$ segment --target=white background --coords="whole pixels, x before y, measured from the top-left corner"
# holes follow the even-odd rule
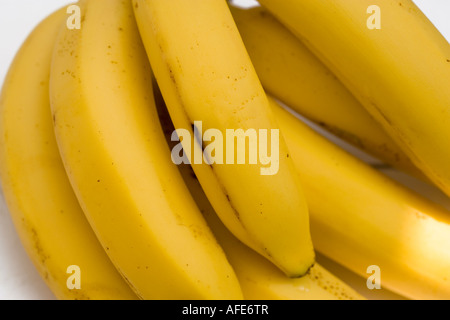
[[[40,278],[24,251],[16,234],[4,203],[4,199],[0,198],[0,300],[23,299],[54,299],[54,297]],[[2,85],[9,66],[15,54],[26,37],[35,26],[51,12],[74,1],[62,0],[0,0],[0,86]],[[446,38],[450,41],[450,0],[416,0],[415,3],[420,7]],[[355,288],[373,298],[396,298],[396,296],[383,291],[383,293],[369,292],[364,289],[364,279],[356,277],[328,261],[322,259],[323,263],[332,267],[335,272],[343,278],[348,280]],[[253,0],[236,0],[243,5],[255,4]]]

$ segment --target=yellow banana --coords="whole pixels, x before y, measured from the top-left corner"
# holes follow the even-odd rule
[[[272,100],[272,105],[283,132],[303,184],[311,214],[311,233],[316,250],[358,274],[367,277],[367,268],[373,265],[380,267],[381,286],[410,299],[450,299],[450,213],[433,202],[385,176],[319,135],[294,116]]]
[[[231,234],[218,218],[202,189],[191,167],[181,164],[180,169],[191,192],[198,205],[226,253],[239,279],[245,299],[250,300],[366,300],[352,288],[316,262],[306,275],[299,278],[289,278],[271,263],[243,244]]]
[[[90,223],[111,260],[142,299],[242,299],[242,293],[237,279],[224,253],[188,192],[181,176],[171,161],[170,153],[158,120],[152,88],[152,73],[138,32],[131,1],[113,0],[79,1],[82,17],[80,30],[70,30],[62,28],[55,48],[50,81],[50,94],[57,142],[72,185]]]
[[[182,132],[183,136],[179,138],[201,184],[217,213],[230,231],[243,242],[271,261],[289,276],[300,276],[306,273],[314,261],[314,251],[310,236],[308,210],[300,184],[284,141],[269,107],[267,98],[250,60],[225,0],[134,0],[136,18],[150,62],[178,133]],[[226,144],[231,146],[225,153],[218,142],[219,134],[198,140],[198,133],[213,131],[228,137]],[[255,155],[249,145],[259,139],[260,147],[263,140],[263,132],[267,133],[268,143],[262,143],[258,159],[249,160]],[[202,148],[215,150],[215,161],[204,161]],[[267,166],[263,148],[272,150],[273,161]],[[236,155],[246,153],[243,164],[234,162]],[[251,142],[236,148],[236,140],[245,141],[245,134]],[[227,134],[241,129],[240,139]],[[203,128],[195,124],[198,120]]]
[[[299,278],[289,278],[274,265],[242,243],[221,222],[203,190],[190,164],[182,164],[178,167],[191,194],[225,252],[236,273],[246,300],[361,300],[366,299],[322,266],[316,262],[306,275]],[[167,142],[171,148],[175,147],[175,142],[171,141],[171,134],[175,129],[164,101],[157,86],[155,86],[155,94],[160,120]]]
[[[261,0],[260,2],[299,37],[336,75],[349,89],[368,111],[385,129],[419,169],[425,173],[445,194],[450,195],[450,108],[450,45],[434,26],[411,0],[379,0],[317,1],[313,0],[295,1]]]
[[[0,174],[3,191],[13,221],[24,247],[41,276],[58,299],[138,299],[114,267],[95,236],[86,219],[73,192],[62,163],[54,136],[48,91],[52,53],[59,28],[65,21],[65,7],[45,18],[31,33],[17,54],[6,78],[0,99]]]
[[[384,131],[380,124],[375,121],[364,108],[348,90],[330,71],[301,41],[263,7],[258,6],[247,9],[236,6],[230,5],[231,11],[259,77],[266,91],[276,98],[288,105],[295,111],[313,121],[321,127],[332,133],[371,155],[396,168],[422,178],[424,177],[403,152]]]

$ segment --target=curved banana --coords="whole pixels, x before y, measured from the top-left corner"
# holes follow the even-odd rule
[[[450,81],[450,44],[411,0],[379,0],[317,1],[313,0],[295,1],[261,0],[260,2],[294,32],[338,77],[376,120],[380,123],[418,168],[446,194],[450,196],[450,108],[450,93],[448,89]]]
[[[191,194],[225,252],[236,273],[246,300],[364,300],[365,298],[336,276],[316,262],[305,276],[297,278],[289,278],[275,266],[237,239],[224,225],[220,220],[200,184],[190,164],[180,164],[178,167]],[[155,96],[161,124],[168,144],[171,148],[175,147],[176,142],[171,141],[171,134],[175,129],[165,103],[157,86],[155,86]]]
[[[302,115],[313,121],[321,127],[369,154],[398,169],[423,179],[423,175],[403,152],[384,131],[380,124],[374,120],[364,108],[348,90],[330,71],[320,60],[311,53],[301,41],[263,7],[259,6],[246,9],[230,5],[231,11],[259,77],[266,91]]]
[[[317,263],[311,268],[307,274],[299,278],[289,278],[271,263],[249,248],[232,235],[219,219],[203,191],[190,165],[181,165],[180,169],[185,179],[187,185],[202,212],[226,253],[239,279],[245,299],[250,300],[366,300],[348,285]]]
[[[314,262],[314,250],[310,239],[308,209],[289,154],[270,109],[266,96],[246,51],[226,2],[222,0],[182,0],[134,0],[134,5],[137,22],[155,75],[178,133],[183,129],[184,134],[181,142],[185,152],[202,186],[216,211],[228,229],[242,241],[278,266],[286,274],[293,277],[305,274]],[[198,132],[214,131],[225,137],[222,145],[232,146],[224,152],[218,141],[219,135],[199,140]],[[202,149],[211,148],[212,142],[206,146],[206,140],[214,141],[215,161],[204,161]],[[263,148],[273,150],[271,163],[267,166]],[[256,140],[263,146],[258,154],[248,146]],[[245,152],[245,160],[242,164],[234,162],[238,152]],[[227,134],[240,129],[240,138]],[[236,140],[244,141],[245,145],[236,148]],[[245,143],[245,133],[252,142]],[[259,159],[253,159],[254,163],[249,159],[259,155]],[[268,141],[263,142],[263,131]],[[197,125],[197,120],[202,126],[201,130]]]
[[[3,191],[12,218],[22,243],[40,275],[58,299],[138,299],[114,267],[95,236],[82,211],[74,194],[63,166],[55,139],[48,92],[51,60],[54,45],[60,25],[66,22],[65,7],[45,18],[31,33],[16,56],[6,78],[0,99],[0,174]],[[76,273],[72,273],[72,266],[77,266]],[[74,275],[74,283],[69,279]],[[78,283],[82,288],[73,285]]]
[[[372,265],[379,266],[381,273],[381,286],[410,299],[450,299],[450,215],[448,211],[409,189],[397,183],[341,149],[318,134],[272,100],[272,105],[284,134],[294,161],[302,181],[310,209],[312,239],[317,251],[364,277],[368,277],[367,268]]]
[[[76,194],[90,223],[113,263],[128,281],[138,295],[144,299],[242,299],[242,293],[237,279],[224,253],[188,192],[181,176],[171,161],[170,153],[158,120],[152,88],[152,73],[138,31],[133,12],[131,1],[113,0],[79,1],[82,17],[81,30],[62,28],[55,48],[50,81],[51,104],[57,141],[67,171]]]

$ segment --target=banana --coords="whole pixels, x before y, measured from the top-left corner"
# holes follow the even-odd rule
[[[190,195],[177,168],[171,161],[171,156],[158,120],[152,88],[152,72],[136,24],[131,1],[113,0],[79,1],[82,25],[78,31],[62,28],[55,47],[50,80],[50,93],[56,138],[65,167],[73,187],[87,218],[112,262],[142,299],[243,299],[238,280],[224,253]]]
[[[330,69],[348,88],[374,118],[384,127],[386,131],[419,169],[445,193],[450,196],[450,150],[448,146],[450,139],[450,92],[448,88],[450,81],[450,46],[447,41],[420,10],[411,0],[380,0],[316,1],[312,0],[296,1],[260,0],[262,4],[299,37]]]
[[[379,123],[374,120],[364,108],[348,90],[315,55],[311,53],[301,41],[263,7],[258,6],[247,9],[230,4],[231,11],[259,77],[266,91],[284,103],[303,116],[314,122],[324,129],[389,165],[415,176],[424,179],[423,175],[383,129]]]
[[[308,208],[289,153],[269,106],[267,98],[250,60],[225,0],[194,0],[190,1],[172,0],[134,0],[135,15],[144,44],[157,81],[179,135],[183,149],[211,203],[225,225],[240,240],[273,263],[288,276],[295,277],[304,275],[314,263],[314,250],[310,236]],[[269,141],[259,149],[260,158],[251,163],[252,154],[249,146],[252,142],[236,147],[236,140],[244,141],[246,133],[251,141],[263,141],[263,135],[264,131]],[[210,134],[217,131],[224,137],[227,133],[227,151],[222,152],[219,141],[219,134]],[[215,151],[214,162],[210,157],[204,162],[202,149]],[[267,166],[263,148],[272,150],[273,161]],[[245,151],[245,162],[235,163],[234,158]],[[242,136],[236,139],[227,132],[241,129]],[[204,131],[212,136],[199,139],[198,133]],[[252,130],[256,137],[250,138]]]
[[[374,265],[379,267],[381,286],[409,299],[450,299],[450,215],[447,210],[408,188],[394,181],[343,150],[315,132],[305,124],[273,100],[272,104],[304,187],[310,210],[312,238],[317,251],[362,276],[367,277],[367,267]]]
[[[190,164],[180,164],[178,167],[189,190],[196,203],[224,250],[235,271],[241,285],[245,300],[367,300],[363,296],[322,266],[316,262],[305,275],[299,278],[289,278],[275,266],[237,239],[224,225],[220,220],[200,184]],[[175,129],[163,98],[155,82],[155,98],[161,125],[165,134],[168,145],[172,148],[176,145],[171,139],[172,133]]]
[[[182,164],[178,167],[191,194],[224,250],[238,277],[244,296],[245,300],[366,300],[361,295],[318,263],[316,262],[306,275],[299,278],[289,278],[271,263],[242,243],[223,225],[205,194],[190,164]],[[155,92],[160,119],[167,141],[171,148],[175,147],[175,143],[171,139],[171,133],[175,130],[163,99],[159,94],[157,86]]]
[[[365,298],[336,276],[316,262],[305,275],[299,278],[289,278],[275,266],[260,255],[237,239],[223,224],[212,207],[190,164],[180,164],[178,167],[189,190],[196,203],[224,250],[238,277],[244,296],[245,300],[365,300]],[[168,144],[172,149],[177,144],[171,140],[171,134],[175,129],[163,98],[156,83],[155,85],[155,97],[160,120]]]
[[[81,209],[71,187],[61,160],[54,135],[48,91],[52,53],[60,25],[66,22],[65,7],[44,19],[30,34],[18,52],[5,80],[0,99],[0,177],[4,195],[12,218],[23,245],[40,275],[58,299],[116,299],[125,300],[138,298],[116,270],[96,238]],[[79,278],[72,283],[72,267],[78,274]],[[81,287],[71,286],[78,283]]]
[[[202,212],[225,251],[238,277],[244,294],[244,298],[248,300],[365,300],[362,296],[341,280],[316,262],[306,275],[299,278],[289,278],[271,263],[249,248],[232,235],[219,219],[204,193],[190,165],[181,165],[180,170],[183,174],[187,185]]]

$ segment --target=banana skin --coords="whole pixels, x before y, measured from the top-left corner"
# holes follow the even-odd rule
[[[239,30],[262,84],[267,92],[319,126],[363,151],[391,166],[423,180],[429,180],[418,169],[375,119],[369,114],[361,104],[324,64],[287,28],[263,7],[259,6],[245,9],[230,4],[230,8]]]
[[[381,286],[409,299],[450,299],[450,214],[446,209],[393,180],[343,150],[317,133],[274,100],[271,100],[273,109],[282,128],[298,173],[304,186],[311,214],[311,233],[316,250],[363,277],[367,277],[367,267],[374,265],[381,269]]]
[[[60,26],[67,21],[65,6],[44,19],[31,33],[23,44],[12,63],[3,87],[0,99],[0,178],[4,196],[11,216],[21,241],[25,249],[40,275],[58,300],[134,300],[139,299],[130,288],[111,262],[104,251],[85,217],[70,184],[60,157],[53,130],[53,124],[48,93],[51,61],[53,49]],[[71,278],[76,275],[72,270],[78,270],[79,279],[72,282]]]
[[[450,46],[448,42],[430,21],[411,0],[369,0],[329,1],[261,0],[260,3],[301,39],[307,46],[342,82],[412,161],[428,178],[446,194],[450,196],[450,149],[448,145],[450,138],[450,91],[448,87],[450,80]],[[374,29],[368,26],[373,18],[373,10],[376,6],[381,21],[380,28]]]
[[[53,113],[55,133],[62,159],[74,190],[86,216],[108,256],[136,293],[143,299],[243,299],[239,283],[224,253],[186,189],[182,179],[171,159],[157,115],[152,87],[152,74],[138,30],[130,1],[112,0],[79,1],[82,17],[82,27],[78,30],[61,29],[54,51],[51,73],[50,87],[51,107]]]
[[[189,159],[194,159],[189,153],[202,152],[202,146],[196,141],[193,127],[196,121],[201,121],[204,130],[217,129],[224,135],[227,129],[257,130],[278,130],[280,139],[274,143],[279,143],[279,164],[277,173],[272,175],[262,175],[263,163],[254,164],[246,163],[237,165],[192,163],[193,168],[202,186],[221,220],[234,235],[247,245],[268,259],[289,276],[296,277],[306,274],[314,262],[314,249],[310,237],[308,208],[288,150],[271,110],[265,93],[250,60],[226,2],[222,0],[164,1],[134,0],[133,4],[139,28],[155,77],[177,130],[183,129],[189,132],[189,143],[184,139],[183,147]],[[247,155],[250,151],[247,143],[245,149]]]

